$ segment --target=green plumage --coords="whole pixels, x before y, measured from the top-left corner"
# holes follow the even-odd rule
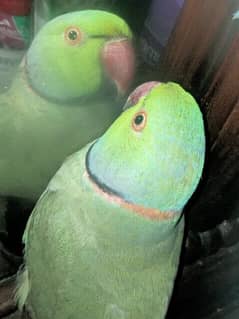
[[[0,145],[1,149],[0,162],[0,195],[21,197],[33,200],[37,200],[51,178],[67,155],[71,154],[90,141],[101,135],[121,111],[120,106],[115,103],[118,97],[115,81],[107,73],[102,61],[102,55],[107,43],[123,39],[131,42],[132,35],[126,23],[120,18],[115,15],[102,11],[89,10],[78,12],[69,13],[56,18],[45,25],[36,36],[23,61],[9,90],[0,96]],[[80,30],[79,42],[69,44],[69,36],[67,32],[69,28]]]
[[[183,235],[184,219],[181,213],[186,200],[179,206],[174,192],[184,195],[179,189],[171,190],[171,209],[167,211],[161,209],[165,200],[159,196],[163,183],[155,173],[152,177],[152,182],[156,179],[159,183],[145,184],[134,184],[135,192],[125,184],[124,193],[117,191],[117,179],[121,184],[123,168],[131,161],[135,163],[124,177],[130,184],[142,169],[150,175],[152,167],[156,171],[165,157],[158,158],[153,155],[164,138],[163,129],[179,135],[162,151],[169,156],[171,152],[176,156],[173,143],[179,153],[178,159],[172,163],[179,167],[186,158],[189,164],[191,151],[196,148],[201,155],[196,158],[192,155],[190,167],[184,172],[188,177],[183,186],[187,191],[188,201],[200,178],[204,159],[205,143],[202,117],[198,107],[193,98],[175,83],[155,85],[151,90],[147,90],[135,102],[131,95],[132,105],[113,124],[103,136],[68,158],[51,181],[38,202],[30,218],[24,235],[25,249],[25,270],[19,276],[19,286],[17,297],[20,307],[25,305],[33,319],[93,319],[163,319],[166,313],[177,271]],[[186,129],[194,146],[187,141],[184,152],[185,156],[181,158],[178,146],[179,141],[185,138],[185,134],[179,134],[177,122],[181,120],[170,111],[173,105],[177,114],[177,109],[192,108],[192,112],[184,113],[181,131]],[[140,188],[151,189],[153,195],[156,187],[160,200],[155,208],[155,198],[147,198],[140,202],[135,194]],[[137,142],[152,160],[148,162],[141,159],[141,168],[138,163]],[[142,118],[135,118],[142,110],[148,121],[142,122]],[[163,127],[158,125],[160,117],[169,123]],[[112,164],[104,168],[104,159],[107,164],[110,156]],[[120,155],[117,151],[119,144],[122,149]],[[180,103],[182,99],[191,103]],[[191,122],[193,117],[198,123]],[[170,117],[164,115],[171,113]]]
[[[2,112],[0,119],[0,144],[2,147],[2,152],[0,156],[0,194],[7,196],[16,196],[33,200],[37,200],[51,178],[59,167],[65,157],[75,151],[84,144],[100,135],[119,113],[121,108],[113,107],[111,102],[106,99],[99,100],[85,105],[72,106],[55,104],[48,101],[35,94],[27,85],[23,79],[20,85],[19,81],[16,87],[13,86],[6,96],[2,97],[0,104],[5,100],[4,104],[0,105]]]
[[[195,189],[201,174],[204,156],[204,135],[196,133],[203,131],[203,124],[200,111],[196,102],[191,95],[187,93],[178,85],[173,82],[166,85],[161,85],[150,93],[146,98],[142,98],[134,108],[130,107],[123,113],[120,120],[114,122],[103,138],[98,141],[90,154],[93,162],[91,169],[104,184],[109,186],[129,200],[148,207],[159,208],[164,211],[182,209]],[[132,118],[136,112],[147,112],[146,125],[142,132],[135,132],[131,126]],[[145,185],[152,185],[145,190]]]

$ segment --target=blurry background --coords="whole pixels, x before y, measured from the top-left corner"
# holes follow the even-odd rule
[[[50,19],[60,14],[74,10],[98,8],[114,12],[126,19],[134,32],[138,58],[138,73],[135,86],[147,80],[172,81],[178,82],[195,96],[204,115],[207,134],[207,158],[204,172],[199,188],[186,208],[187,231],[180,269],[174,295],[167,318],[211,318],[239,319],[239,198],[239,34],[239,19],[233,19],[233,15],[239,8],[239,0],[155,0],[151,1],[121,0],[67,0],[0,0],[0,91],[8,88],[15,70],[31,41],[40,28]],[[11,217],[11,210],[20,209],[23,215],[30,210],[28,203],[20,203],[13,198],[8,207],[8,238],[2,236],[1,243],[16,255],[16,264],[12,265],[5,254],[1,255],[0,268],[0,278],[14,273],[19,262],[22,248],[20,242],[25,223],[20,224]]]

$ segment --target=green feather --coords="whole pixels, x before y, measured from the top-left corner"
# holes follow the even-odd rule
[[[93,174],[103,183],[122,195],[129,201],[162,210],[172,210],[176,211],[182,209],[194,191],[200,178],[204,162],[205,138],[203,131],[203,119],[199,108],[195,100],[176,83],[168,83],[155,86],[147,96],[143,97],[138,103],[125,111],[112,125],[102,138],[97,141],[90,152],[89,165]],[[146,115],[146,127],[140,132],[135,132],[132,128],[132,121],[136,113],[144,111]],[[145,189],[145,184],[153,187]]]
[[[56,18],[46,24],[39,32],[27,54],[28,75],[32,86],[43,95],[55,99],[71,100],[94,93],[101,88],[104,71],[101,64],[101,51],[106,41],[122,38],[132,39],[132,34],[128,26],[122,19],[115,15],[107,12],[94,10],[69,13]],[[64,34],[68,27],[78,27],[81,33],[81,39],[79,43],[73,46],[64,40]]]
[[[89,10],[66,14],[56,18],[45,25],[36,36],[23,61],[9,90],[0,96],[0,145],[1,149],[0,164],[0,195],[21,197],[33,200],[37,200],[49,181],[61,164],[65,157],[74,152],[103,133],[121,111],[119,104],[114,102],[119,99],[113,79],[106,76],[102,60],[102,50],[107,42],[120,38],[131,40],[132,35],[126,23],[120,18],[113,14],[102,11]],[[79,27],[82,34],[82,41],[77,45],[71,46],[65,41],[64,34],[69,27]]]
[[[51,181],[39,200],[30,218],[24,235],[25,247],[25,272],[19,285],[18,296],[20,305],[24,304],[34,319],[76,319],[80,318],[89,319],[147,319],[164,319],[171,296],[178,265],[183,235],[184,219],[181,213],[185,200],[177,211],[166,211],[143,205],[134,197],[135,201],[131,202],[110,190],[114,181],[106,186],[101,184],[96,171],[92,175],[92,169],[99,159],[91,155],[102,140],[105,146],[103,154],[99,154],[101,163],[111,157],[112,166],[122,160],[122,166],[127,166],[128,157],[137,164],[136,146],[132,141],[147,129],[146,137],[140,142],[152,162],[143,162],[145,172],[151,175],[151,167],[157,160],[158,166],[163,158],[155,159],[155,150],[161,146],[160,141],[164,138],[163,129],[167,133],[174,131],[176,143],[185,138],[184,129],[191,136],[185,142],[185,150],[192,152],[192,165],[197,172],[190,176],[187,186],[191,191],[187,190],[187,200],[199,181],[204,159],[204,130],[199,109],[192,97],[175,84],[162,84],[156,86],[137,101],[118,118],[103,136],[68,158]],[[140,132],[133,133],[132,120],[142,106],[148,113],[146,125]],[[155,196],[159,196],[164,183],[155,184],[153,179],[158,180],[159,176],[154,173],[151,184],[142,184],[146,192],[147,188],[155,194],[154,186],[158,185]],[[140,166],[130,166],[126,179],[130,183]],[[198,158],[198,166],[193,166],[195,160],[193,152],[194,148],[200,150],[201,154]],[[178,165],[185,160],[181,155],[181,148],[176,148],[180,156],[173,164]],[[112,149],[120,143],[122,154],[112,153]],[[190,112],[198,114],[196,118],[201,124],[191,122],[193,117]],[[173,152],[170,144],[164,150],[165,154]],[[170,103],[173,94],[179,94],[174,104]],[[178,129],[185,121],[185,126],[179,131],[171,128],[172,124]],[[125,184],[125,195],[133,190]],[[189,115],[179,110],[184,105]],[[180,193],[178,189],[174,190],[184,197],[184,190]],[[156,125],[154,121],[163,124],[163,126]],[[107,168],[104,174],[107,176]],[[168,190],[173,193],[174,189]]]

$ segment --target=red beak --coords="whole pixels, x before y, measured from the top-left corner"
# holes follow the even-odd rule
[[[135,72],[135,53],[133,47],[131,43],[128,39],[117,39],[119,40],[114,40],[107,42],[104,48],[102,56],[103,63],[104,63],[107,75],[114,81],[120,94],[125,94],[129,88],[133,80]]]
[[[146,82],[138,86],[129,96],[127,100],[125,106],[124,104],[123,110],[127,109],[130,106],[137,104],[140,98],[148,94],[152,89],[154,87],[160,84],[160,82],[156,81],[149,81],[151,82]]]

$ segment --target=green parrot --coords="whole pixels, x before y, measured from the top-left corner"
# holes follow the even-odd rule
[[[135,58],[132,42],[132,34],[127,24],[119,17],[111,13],[98,10],[87,10],[64,14],[45,24],[34,39],[21,64],[10,88],[5,93],[0,95],[0,145],[1,149],[0,162],[0,195],[18,197],[36,201],[65,158],[102,134],[111,124],[121,111],[119,102],[128,89],[134,76]]]
[[[18,279],[18,290],[16,296],[20,308],[25,307],[33,319],[137,319],[161,319],[165,316],[173,287],[178,265],[184,228],[183,208],[195,190],[200,179],[204,163],[205,149],[205,140],[203,120],[200,110],[194,98],[176,83],[146,82],[140,86],[129,96],[123,112],[103,135],[74,154],[68,157],[51,181],[39,200],[29,220],[24,234],[25,250],[25,267]]]

